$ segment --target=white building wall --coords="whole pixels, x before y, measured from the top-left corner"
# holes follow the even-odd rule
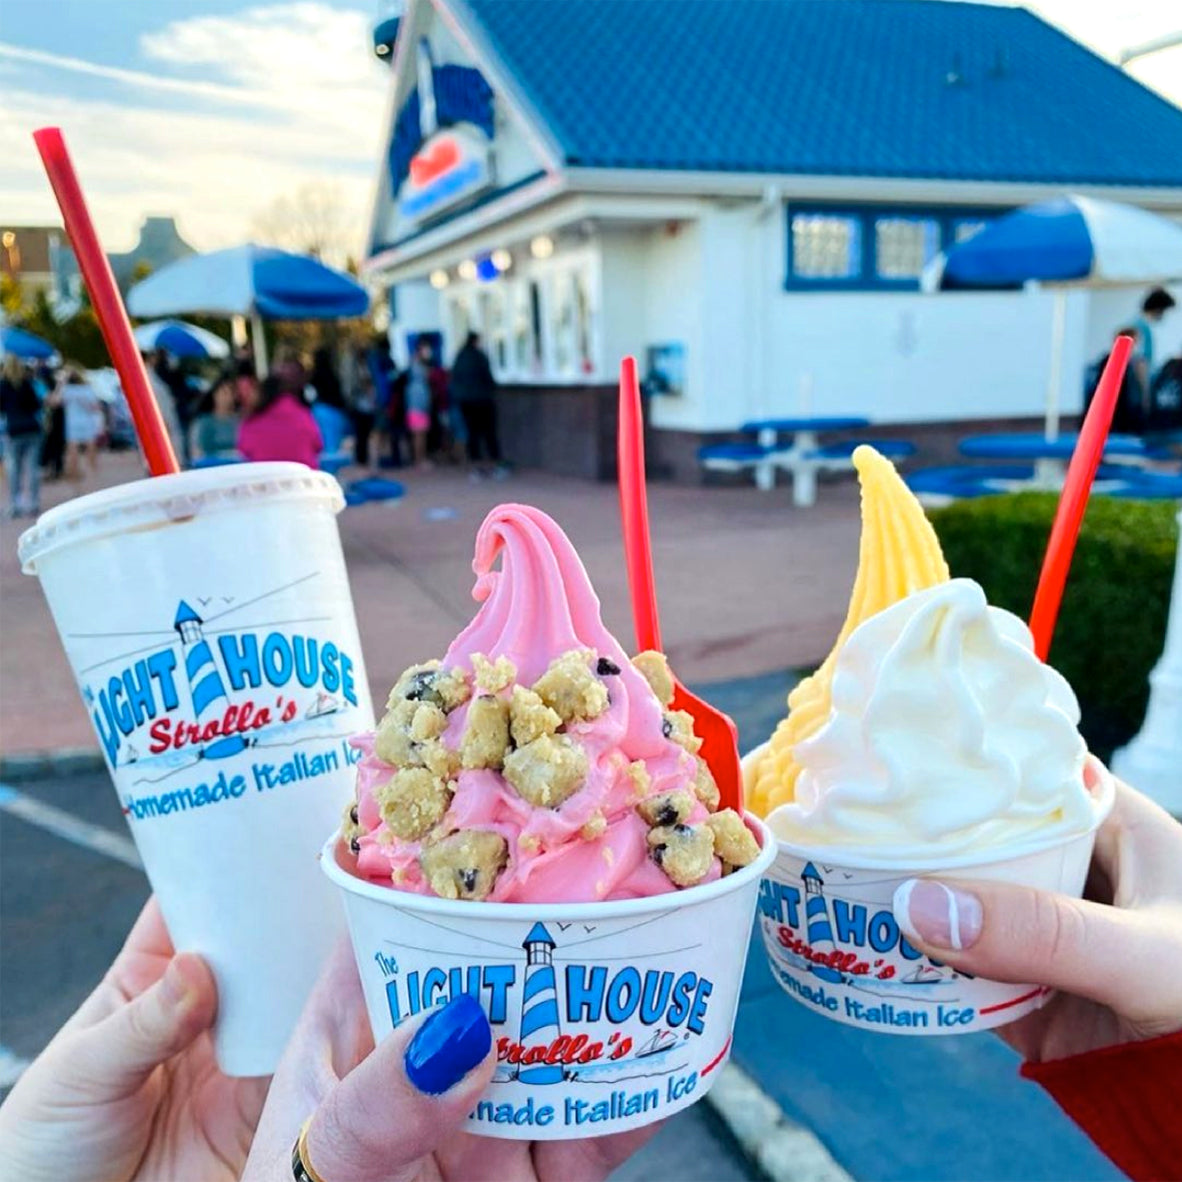
[[[674,232],[662,225],[645,234],[643,300],[645,337],[637,355],[641,373],[645,372],[647,346],[681,341],[686,347],[685,393],[679,396],[655,398],[650,409],[655,427],[700,430],[712,413],[707,359],[717,340],[705,320],[705,301],[701,295],[707,282],[702,263],[702,223],[680,222]]]
[[[646,321],[647,308],[646,287],[650,267],[649,260],[650,233],[642,230],[606,229],[597,237],[601,256],[602,290],[601,340],[602,346],[601,368],[605,381],[610,381],[621,359],[629,354],[635,356],[643,373],[646,345],[649,339]]]
[[[863,416],[884,424],[1043,415],[1049,375],[1053,297],[1049,291],[947,293],[785,291],[785,219],[782,207],[748,205],[714,210],[670,239],[661,229],[645,234],[643,251],[631,250],[626,262],[605,250],[605,323],[632,324],[636,288],[644,290],[643,342],[624,329],[604,334],[609,350],[626,343],[643,358],[647,344],[683,339],[689,358],[686,395],[656,400],[652,413],[657,426],[698,431],[731,430],[746,419],[826,414]],[[1128,292],[1068,292],[1059,397],[1062,413],[1078,413],[1082,405],[1082,374],[1118,326],[1134,316],[1143,289]],[[1182,315],[1167,318],[1158,333],[1158,360],[1182,341]],[[623,308],[615,315],[620,279],[629,285]]]

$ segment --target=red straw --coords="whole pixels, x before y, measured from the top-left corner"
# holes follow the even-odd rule
[[[1066,476],[1035,595],[1030,621],[1036,653],[1043,661],[1047,659],[1071,561],[1093,482],[1101,459],[1124,378],[1133,342],[1128,336],[1117,337],[1084,421]]]
[[[618,439],[617,443],[618,477],[627,573],[631,592],[636,642],[639,650],[662,650],[652,557],[647,501],[642,408],[635,358],[626,357],[621,361]]]
[[[155,476],[179,472],[179,466],[107,258],[101,247],[60,129],[46,128],[34,132],[33,136],[56,197],[106,344],[128,402],[137,434],[151,474]]]

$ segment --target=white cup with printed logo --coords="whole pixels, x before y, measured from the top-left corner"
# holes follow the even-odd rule
[[[352,857],[335,834],[323,849],[320,862],[329,879],[340,888],[374,1037],[379,1041],[410,1016],[446,1003],[462,990],[478,996],[489,1018],[498,1059],[495,1077],[466,1123],[466,1132],[505,1139],[564,1140],[621,1132],[663,1119],[705,1096],[729,1054],[759,882],[775,855],[774,840],[760,820],[747,817],[762,849],[756,861],[712,883],[646,898],[599,903],[536,904],[454,901],[397,890],[355,876]]]
[[[776,839],[777,853],[760,886],[757,918],[773,978],[791,998],[833,1020],[874,1032],[913,1035],[960,1034],[985,1030],[1013,1022],[1045,1004],[1054,991],[1037,983],[1002,983],[964,974],[912,947],[900,930],[891,908],[896,889],[908,879],[932,877],[1002,881],[1081,897],[1098,829],[1111,810],[1115,789],[1110,773],[1093,758],[1099,784],[1093,793],[1093,821],[1087,832],[1009,845],[997,855],[986,850],[951,857],[909,860],[906,864],[884,857],[871,847],[806,847]],[[748,783],[765,744],[743,757],[744,780]]]
[[[218,981],[218,1012],[214,1035],[218,1064],[231,1076],[261,1075],[273,1071],[326,953],[341,930],[339,907],[316,867],[319,847],[352,795],[356,753],[349,737],[372,726],[373,716],[336,519],[345,502],[335,479],[295,463],[226,465],[129,483],[65,503],[46,513],[19,540],[23,570],[38,575],[134,838],[176,949],[201,953]]]

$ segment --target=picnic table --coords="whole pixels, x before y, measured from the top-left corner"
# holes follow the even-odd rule
[[[860,444],[872,445],[888,458],[903,459],[915,454],[915,445],[907,440],[856,438],[820,444],[818,437],[822,432],[857,431],[870,426],[870,419],[854,416],[810,416],[747,421],[738,429],[739,433],[752,438],[736,442],[710,444],[699,449],[699,459],[705,468],[733,472],[752,471],[757,488],[766,492],[774,488],[778,468],[787,471],[792,476],[794,505],[812,506],[816,498],[816,479],[818,471],[845,471],[853,469],[852,454]]]
[[[1033,462],[1033,472],[1031,478],[1021,482],[1025,487],[1057,491],[1062,488],[1067,466],[1078,440],[1078,433],[1066,433],[1049,440],[1039,433],[991,434],[966,437],[959,444],[959,452],[966,457],[992,460]],[[1164,458],[1162,453],[1137,436],[1123,435],[1109,435],[1104,451],[1104,458],[1112,463],[1142,466],[1150,461]]]
[[[849,416],[808,416],[802,417],[748,421],[740,427],[741,433],[755,436],[762,455],[754,468],[756,486],[765,491],[774,488],[776,468],[784,469],[792,475],[794,504],[811,507],[816,497],[816,473],[819,466],[849,466],[849,460],[818,455],[818,435],[823,432],[858,430],[867,427],[870,421],[866,418]]]

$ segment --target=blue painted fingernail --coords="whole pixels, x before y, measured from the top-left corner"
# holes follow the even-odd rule
[[[478,1001],[471,994],[463,993],[429,1016],[417,1032],[406,1051],[405,1064],[408,1078],[419,1091],[432,1095],[442,1094],[458,1083],[466,1074],[486,1057],[491,1046],[491,1029],[487,1018]]]

